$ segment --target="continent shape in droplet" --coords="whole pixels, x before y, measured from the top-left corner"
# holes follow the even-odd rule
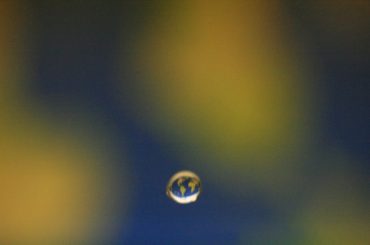
[[[177,203],[182,204],[188,204],[197,201],[199,196],[201,192],[201,185],[200,178],[194,173],[190,171],[179,171],[171,177],[167,185],[166,193],[169,198]]]

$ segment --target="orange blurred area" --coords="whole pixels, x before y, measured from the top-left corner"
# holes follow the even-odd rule
[[[17,242],[23,243],[31,241],[35,242],[80,241],[92,241],[96,239],[101,239],[114,231],[114,221],[128,203],[125,175],[104,163],[112,161],[107,153],[103,153],[70,135],[58,134],[45,135],[45,132],[31,132],[35,128],[28,128],[20,133],[21,128],[14,127],[1,136],[0,141],[2,152],[0,158],[0,241],[12,243]]]
[[[204,168],[215,178],[216,182],[231,188],[236,184],[249,184],[268,189],[273,186],[282,185],[295,175],[301,164],[299,157],[310,145],[310,140],[316,127],[313,120],[315,103],[311,99],[311,74],[303,56],[299,55],[293,41],[289,35],[289,27],[284,27],[285,20],[280,13],[279,5],[270,1],[188,1],[175,4],[172,10],[164,11],[146,26],[136,46],[136,55],[133,62],[134,69],[139,72],[141,80],[132,91],[123,89],[124,96],[133,98],[130,105],[138,109],[132,112],[143,125],[153,128],[157,134],[180,146],[178,150],[188,164]],[[229,176],[223,181],[219,181],[220,176]]]

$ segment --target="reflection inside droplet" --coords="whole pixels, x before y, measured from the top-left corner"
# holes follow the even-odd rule
[[[190,171],[180,171],[172,176],[168,183],[166,192],[169,198],[178,203],[182,204],[186,204],[197,201],[201,191],[201,185],[199,177],[194,173]]]

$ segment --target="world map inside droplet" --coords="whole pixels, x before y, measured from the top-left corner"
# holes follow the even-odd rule
[[[194,173],[190,171],[181,171],[172,176],[167,186],[167,194],[169,198],[178,203],[182,204],[186,204],[191,203],[197,201],[201,191],[201,185],[199,177]]]

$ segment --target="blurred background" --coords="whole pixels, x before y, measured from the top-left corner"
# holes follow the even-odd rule
[[[250,1],[236,0],[220,1],[198,0],[176,1],[90,1],[2,0],[0,7],[0,244],[370,244],[369,188],[370,104],[370,2],[365,0],[345,1]],[[193,170],[201,177],[203,190],[198,202],[188,205],[178,205],[165,196],[165,187],[172,174],[183,169]]]

